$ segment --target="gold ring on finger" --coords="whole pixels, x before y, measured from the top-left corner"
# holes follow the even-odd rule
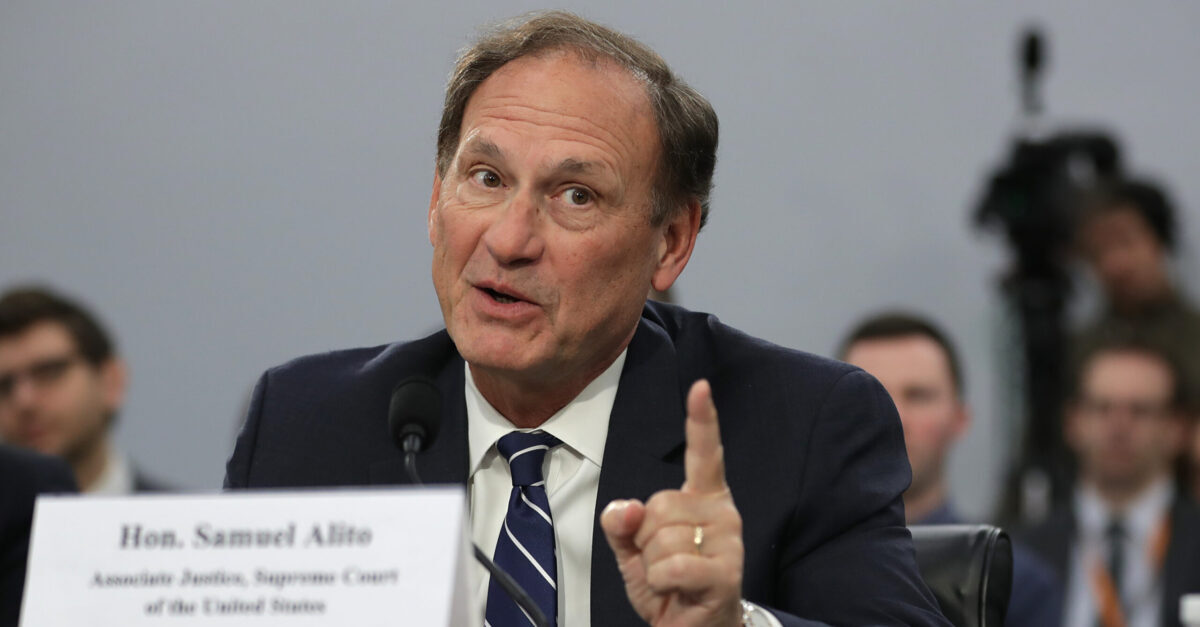
[[[696,554],[701,556],[704,539],[703,527],[700,525],[695,525],[694,529],[693,542]]]

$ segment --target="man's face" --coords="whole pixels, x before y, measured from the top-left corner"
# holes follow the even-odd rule
[[[117,410],[123,395],[124,379],[121,364],[113,358],[96,368],[83,358],[68,331],[56,321],[39,322],[17,335],[0,339],[0,438],[9,443],[73,460],[86,453],[102,439],[110,416]]]
[[[1125,491],[1137,490],[1169,472],[1170,464],[1181,451],[1185,423],[1170,405],[1174,380],[1170,368],[1152,355],[1131,351],[1099,353],[1087,363],[1082,374],[1080,399],[1067,414],[1066,439],[1078,456],[1082,476],[1102,488],[1109,487]]]
[[[1170,287],[1164,249],[1149,225],[1132,207],[1111,210],[1091,218],[1085,225],[1082,236],[1084,254],[1113,305],[1119,309],[1134,309],[1161,296]]]
[[[610,61],[587,62],[570,53],[554,52],[543,55],[522,57],[503,66],[479,86],[465,109],[458,149],[443,178],[436,177],[429,212],[429,236],[434,248],[432,273],[447,329],[473,370],[544,385],[593,378],[616,357],[631,338],[650,287],[667,288],[686,264],[670,256],[679,243],[670,224],[657,227],[650,225],[651,193],[658,152],[658,137],[645,87]]]
[[[846,353],[845,361],[858,366],[874,376],[883,384],[896,406],[902,422],[906,446],[914,479],[909,493],[920,494],[941,480],[946,456],[949,448],[965,430],[969,420],[969,415],[956,390],[946,354],[936,342],[922,335],[911,335],[892,338],[870,339],[854,343]]]

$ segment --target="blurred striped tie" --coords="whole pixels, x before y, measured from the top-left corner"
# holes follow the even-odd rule
[[[508,510],[500,532],[494,555],[495,564],[513,577],[538,605],[553,626],[557,624],[557,575],[555,537],[542,468],[546,453],[561,442],[552,435],[540,432],[511,432],[498,440],[497,449],[508,462],[513,484]],[[533,624],[531,620],[493,579],[489,585],[485,623],[491,627],[514,627]]]

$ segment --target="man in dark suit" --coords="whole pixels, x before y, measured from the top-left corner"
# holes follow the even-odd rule
[[[128,457],[112,444],[111,431],[125,396],[127,373],[125,364],[115,350],[111,337],[91,312],[74,301],[42,286],[15,287],[0,295],[0,441],[60,457],[71,465],[81,490],[91,493],[114,494],[159,490],[161,486],[138,471]]]
[[[862,321],[849,333],[840,350],[840,358],[860,367],[880,380],[896,404],[904,430],[906,447],[913,473],[912,484],[904,496],[906,520],[911,525],[944,525],[965,523],[952,503],[946,472],[946,465],[951,448],[967,430],[971,421],[969,408],[963,396],[964,377],[957,351],[948,336],[933,322],[920,316],[901,312],[883,312]],[[1014,627],[1056,627],[1060,620],[1061,584],[1047,563],[1021,543],[1013,543],[1013,580],[1005,624]]]
[[[1098,344],[1084,357],[1064,426],[1066,440],[1078,458],[1077,486],[1072,500],[1025,534],[1030,544],[1058,569],[1066,582],[1063,624],[1069,626],[1179,626],[1179,598],[1186,593],[1200,592],[1200,510],[1178,491],[1173,481],[1173,464],[1181,452],[1185,430],[1182,395],[1183,385],[1169,353],[1134,338],[1114,338]]]
[[[0,445],[0,627],[16,627],[20,614],[34,505],[37,495],[45,493],[74,492],[76,487],[70,468],[60,460],[13,447]]]
[[[473,539],[520,580],[546,614],[562,625],[688,625],[945,624],[917,571],[899,497],[910,480],[899,423],[884,390],[860,370],[750,338],[706,315],[645,301],[650,289],[667,290],[684,268],[706,215],[717,140],[717,119],[708,102],[680,81],[653,51],[623,35],[567,13],[539,14],[489,34],[461,56],[447,89],[428,221],[434,281],[447,329],[420,341],[303,358],[264,374],[227,470],[228,487],[280,487],[405,483],[401,457],[391,444],[386,419],[392,386],[413,374],[433,378],[444,403],[441,432],[417,465],[425,480],[467,485]],[[477,592],[492,627],[527,622],[486,579]]]

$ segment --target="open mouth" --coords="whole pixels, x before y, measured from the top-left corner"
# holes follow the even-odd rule
[[[490,288],[483,288],[484,291],[494,300],[502,304],[510,304],[520,302],[520,299],[513,297],[509,295]]]

